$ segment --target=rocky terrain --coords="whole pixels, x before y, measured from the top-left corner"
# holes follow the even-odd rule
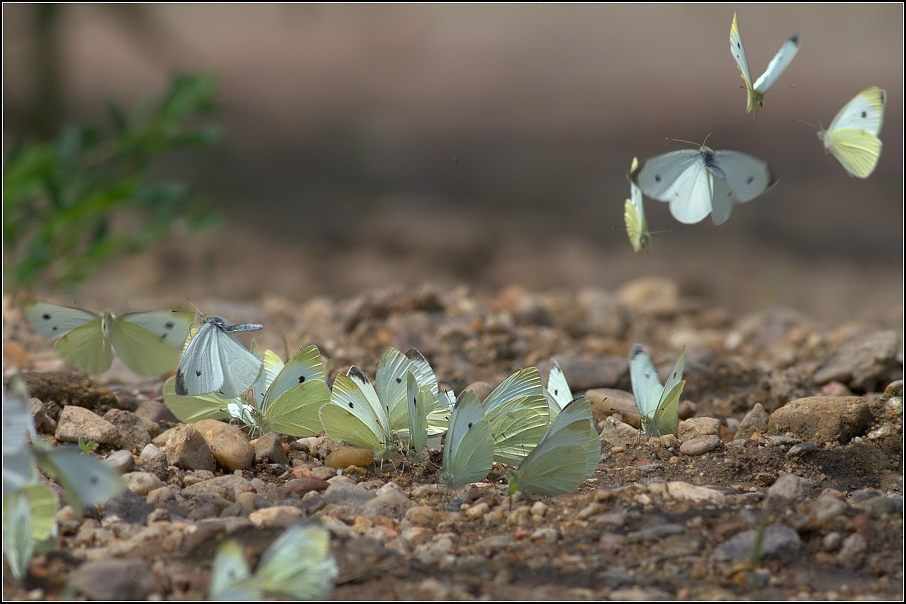
[[[421,461],[332,469],[324,459],[339,446],[323,436],[297,439],[268,434],[251,441],[237,427],[209,420],[192,428],[178,423],[161,400],[161,379],[139,381],[117,360],[109,373],[88,377],[72,372],[25,323],[14,300],[4,299],[4,377],[24,370],[40,435],[51,444],[83,438],[100,443],[95,452],[126,474],[129,491],[78,518],[68,506],[59,511],[59,549],[35,557],[24,581],[4,573],[4,599],[204,599],[214,550],[226,536],[236,536],[253,562],[285,527],[311,517],[328,527],[340,574],[333,597],[339,599],[728,599],[901,599],[903,594],[902,341],[896,328],[850,321],[825,326],[803,314],[782,308],[740,317],[681,294],[675,282],[657,277],[631,280],[613,292],[593,288],[537,292],[514,286],[486,294],[461,286],[376,289],[348,299],[313,298],[301,305],[279,295],[251,304],[204,300],[205,311],[265,324],[259,343],[282,353],[314,342],[321,350],[331,378],[355,363],[371,374],[385,347],[418,348],[430,361],[441,383],[457,392],[472,387],[482,396],[520,366],[537,365],[546,379],[549,358],[557,358],[575,394],[587,391],[601,437],[602,457],[596,474],[572,494],[554,497],[507,496],[503,467],[495,467],[487,481],[450,492],[439,485],[440,451],[433,451]],[[640,438],[628,371],[627,353],[635,341],[644,345],[663,375],[686,345],[685,387],[676,437]],[[210,445],[180,448],[180,438]]]

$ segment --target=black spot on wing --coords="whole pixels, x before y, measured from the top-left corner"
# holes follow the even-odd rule
[[[659,183],[662,181],[662,176],[659,174],[655,174],[655,181]]]
[[[298,383],[304,383],[306,378],[305,377],[304,375],[300,375],[298,379]]]
[[[467,428],[470,429],[473,427],[473,423],[471,422],[469,422]]]

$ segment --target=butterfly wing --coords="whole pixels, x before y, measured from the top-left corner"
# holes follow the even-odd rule
[[[659,396],[657,407],[649,424],[650,433],[647,429],[646,433],[658,436],[675,433],[679,422],[677,411],[679,402],[685,383],[682,379],[685,359],[685,346],[672,369],[662,392]]]
[[[86,310],[43,302],[24,302],[22,306],[26,319],[35,331],[46,338],[56,338],[86,323],[94,321],[100,322],[101,316]]]
[[[420,387],[415,377],[411,372],[407,372],[407,381],[408,433],[409,444],[408,449],[408,454],[411,458],[419,459],[422,451],[425,447],[428,435],[428,423],[427,412],[434,400],[433,394],[429,386]]]
[[[315,380],[324,381],[324,375],[322,359],[318,348],[312,344],[299,350],[289,361],[286,365],[281,368],[268,387],[266,393],[260,406],[262,411],[266,411],[269,405],[287,391],[302,384]],[[267,362],[264,369],[267,370]]]
[[[753,99],[754,88],[752,84],[752,78],[750,69],[742,42],[736,14],[734,14],[730,32],[730,50],[736,62],[741,76],[744,81],[747,92],[747,111],[752,112],[757,112],[757,108],[760,107],[760,99]]]
[[[536,367],[528,367],[519,370],[512,374],[493,391],[488,396],[483,403],[486,414],[495,416],[499,415],[496,408],[515,398],[532,395],[543,395],[543,389],[540,374]]]
[[[876,86],[861,92],[842,108],[835,117],[827,131],[831,132],[838,129],[853,128],[864,130],[876,136],[879,134],[882,126],[886,101],[886,92]]]
[[[111,367],[113,358],[110,340],[106,337],[103,323],[105,319],[100,319],[86,323],[68,332],[55,344],[54,349],[64,360],[90,374],[103,373]]]
[[[770,165],[763,161],[750,155],[741,152],[729,150],[713,151],[713,161],[723,173],[735,200],[739,203],[747,202],[764,193],[776,184],[777,179]],[[714,197],[718,196],[716,191]]]
[[[303,437],[317,435],[322,429],[319,411],[330,399],[330,391],[323,379],[314,379],[296,385],[283,393],[262,412],[262,416],[260,421],[262,429],[269,430],[296,437]]]
[[[36,441],[33,445],[33,451],[42,470],[55,478],[64,489],[69,503],[80,515],[83,505],[98,505],[117,495],[126,488],[124,479],[104,462],[81,453],[76,447],[55,447],[41,446]]]
[[[214,359],[219,359],[220,371],[223,377],[223,382],[217,392],[227,397],[236,397],[248,390],[256,380],[262,367],[262,361],[248,350],[235,338],[229,334],[218,329],[215,333],[218,356]]]
[[[656,156],[641,164],[637,170],[632,173],[633,181],[639,186],[643,193],[655,199],[670,203],[671,214],[679,221],[685,224],[694,224],[705,218],[712,211],[712,176],[702,159],[703,152],[699,150],[684,149]]]
[[[442,480],[449,488],[458,488],[466,484],[484,479],[492,468],[494,453],[494,441],[490,424],[486,419],[483,407],[474,392],[470,390],[460,395],[453,409],[447,438],[443,453],[443,467]]]
[[[593,426],[590,404],[585,397],[579,397],[567,405],[550,426],[537,446],[520,464],[516,471],[511,474],[511,491],[517,490],[540,495],[554,495],[572,492],[578,485],[595,471],[600,453],[600,442]],[[594,466],[590,461],[593,455]]]
[[[261,599],[262,592],[257,586],[257,582],[250,581],[251,573],[240,547],[235,539],[228,539],[219,546],[216,553],[212,569],[209,595],[211,600],[217,601],[232,600],[239,600],[248,601]]]
[[[329,544],[330,540],[329,531],[317,525],[296,525],[286,530],[263,554],[256,572],[258,583],[265,593],[283,595],[299,600],[315,600],[322,599],[330,593],[338,574],[337,564],[330,553]]]
[[[194,313],[171,311],[154,311],[148,312],[128,313],[114,318],[110,337],[114,348],[125,364],[135,372],[145,376],[155,376],[170,370],[178,363],[181,352],[195,318]]]
[[[229,399],[214,393],[192,396],[177,395],[175,388],[175,377],[171,377],[165,381],[163,388],[163,400],[180,422],[193,423],[205,419],[228,420],[232,415],[229,410],[229,405],[235,403],[236,399]]]
[[[664,389],[659,380],[657,372],[650,358],[639,345],[635,344],[630,354],[629,363],[633,392],[643,425],[652,418],[657,409],[660,398]]]
[[[799,33],[795,33],[784,43],[770,62],[765,72],[755,81],[754,86],[755,90],[763,96],[770,88],[787,68],[797,53],[800,45],[801,37]]]
[[[851,175],[861,178],[866,178],[872,174],[876,167],[881,153],[882,143],[878,137],[864,130],[851,128],[829,131],[824,136],[825,148],[831,152]]]
[[[175,379],[174,392],[181,396],[193,396],[212,393],[219,390],[223,383],[223,373],[219,359],[219,342],[217,336],[219,330],[213,323],[203,323],[189,342],[181,358]]]
[[[547,400],[542,394],[515,397],[496,407],[490,412],[486,409],[486,414],[494,436],[494,460],[506,464],[517,465],[533,450],[548,428],[550,415]]]

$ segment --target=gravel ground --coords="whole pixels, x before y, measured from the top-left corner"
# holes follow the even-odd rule
[[[111,372],[90,378],[68,371],[46,342],[29,330],[12,300],[4,299],[4,367],[6,376],[25,368],[42,439],[54,444],[74,431],[97,436],[99,454],[126,472],[130,491],[77,519],[69,508],[61,509],[59,549],[34,558],[28,576],[20,582],[4,572],[4,598],[198,599],[205,598],[213,552],[227,534],[237,538],[254,561],[285,527],[311,516],[328,526],[341,575],[332,597],[339,599],[789,599],[903,598],[902,343],[898,326],[848,321],[825,326],[798,312],[778,309],[740,317],[681,294],[677,282],[653,277],[629,281],[614,291],[591,288],[535,293],[517,285],[483,295],[463,286],[374,289],[352,298],[315,297],[300,305],[283,296],[264,297],[255,305],[206,299],[204,311],[267,325],[259,340],[275,351],[315,343],[323,353],[331,378],[354,362],[372,374],[385,347],[417,348],[429,358],[441,383],[457,391],[490,388],[520,367],[536,364],[546,378],[549,358],[557,358],[575,392],[588,392],[601,438],[603,456],[596,473],[572,494],[555,497],[506,496],[504,468],[495,466],[487,482],[452,491],[438,487],[440,452],[432,451],[420,462],[332,470],[323,459],[338,446],[323,436],[295,440],[268,434],[251,443],[239,429],[217,422],[191,430],[175,421],[161,401],[161,380],[138,382],[117,360]],[[686,379],[677,437],[638,438],[626,358],[634,341],[643,343],[663,375],[686,345]],[[174,429],[210,440],[219,434],[234,440],[237,452],[172,464],[174,445],[166,446]]]

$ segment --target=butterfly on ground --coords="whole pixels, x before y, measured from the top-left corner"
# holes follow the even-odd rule
[[[670,204],[670,212],[680,223],[691,224],[699,222],[711,213],[713,224],[720,225],[728,219],[735,203],[745,203],[767,191],[777,182],[774,172],[766,162],[741,152],[729,150],[713,150],[703,144],[698,150],[686,149],[669,152],[646,160],[631,173],[631,179],[645,195]]]
[[[27,321],[41,335],[48,338],[59,338],[53,349],[66,361],[88,373],[101,373],[110,369],[113,359],[112,352],[114,348],[122,361],[135,372],[145,376],[159,375],[172,369],[176,364],[195,317],[194,313],[178,311],[131,312],[117,316],[107,311],[102,315],[82,309],[43,302],[25,302],[23,308]]]
[[[684,368],[685,354],[684,349],[675,364],[665,385],[660,383],[657,371],[650,358],[638,344],[634,344],[630,354],[629,363],[633,391],[641,419],[644,434],[651,436],[659,436],[675,433],[678,426],[678,406],[685,382],[682,378]]]
[[[798,51],[801,38],[799,33],[793,34],[781,47],[769,64],[766,70],[758,79],[753,82],[747,58],[742,42],[736,15],[734,12],[730,33],[730,46],[731,52],[736,62],[747,91],[747,112],[755,114],[762,107],[764,95],[788,67]]]

